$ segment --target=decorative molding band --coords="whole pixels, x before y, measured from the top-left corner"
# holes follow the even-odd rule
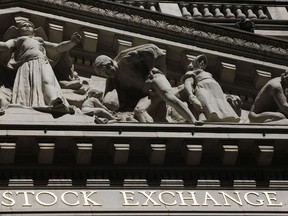
[[[93,18],[99,17],[103,17],[107,20],[111,19],[115,23],[119,22],[121,23],[125,22],[126,24],[144,26],[151,29],[177,35],[187,39],[192,39],[207,43],[216,44],[220,47],[223,47],[247,51],[278,58],[286,58],[288,55],[288,45],[283,41],[249,33],[237,30],[228,29],[223,27],[215,26],[193,20],[186,20],[182,18],[164,15],[154,12],[115,3],[108,2],[103,0],[97,1],[85,0],[80,0],[76,2],[71,0],[37,0],[40,4],[58,9],[62,8],[66,10],[73,10],[73,12],[78,11],[78,13],[83,13],[87,17],[88,14],[93,15]]]

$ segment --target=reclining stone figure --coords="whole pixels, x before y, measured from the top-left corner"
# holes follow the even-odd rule
[[[274,78],[267,82],[264,86],[259,92],[255,99],[248,116],[251,123],[265,123],[279,120],[286,119],[288,115],[288,104],[287,100],[288,92],[288,70],[279,77]]]

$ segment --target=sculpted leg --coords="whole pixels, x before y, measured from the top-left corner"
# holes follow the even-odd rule
[[[44,98],[45,96],[45,102],[49,105],[54,106],[54,102],[55,103],[58,103],[56,104],[55,105],[59,105],[61,99],[63,105],[63,101],[60,97],[59,99],[58,85],[57,81],[51,66],[50,65],[48,61],[46,62],[44,62],[42,66],[42,81],[43,87],[42,87]]]
[[[250,112],[248,117],[251,123],[261,123],[275,121],[285,119],[287,118],[281,113],[279,112],[266,112],[260,113],[258,114],[254,112]]]
[[[148,98],[148,96],[141,99],[140,100],[137,104],[134,110],[134,114],[136,119],[140,122],[153,122],[153,120],[151,116],[149,115],[147,111],[148,109],[151,105],[151,99]]]
[[[118,110],[120,106],[118,97],[118,93],[117,93],[116,89],[115,89],[111,91],[106,93],[106,94],[103,99],[103,103],[108,109],[112,111],[116,111]]]
[[[109,120],[113,120],[117,118],[115,117],[110,113],[106,110],[102,108],[93,108],[93,110],[94,114],[98,117],[107,118]]]
[[[166,103],[172,107],[182,116],[189,122],[191,123],[195,123],[196,119],[195,118],[191,112],[185,104],[174,95],[173,92],[172,88],[170,84],[164,75],[160,73],[156,73],[149,77],[146,82],[150,87],[151,85],[151,89],[155,91],[155,93],[159,95]]]

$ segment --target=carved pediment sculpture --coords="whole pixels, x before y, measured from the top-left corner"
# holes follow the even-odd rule
[[[113,60],[106,56],[100,56],[96,58],[94,65],[96,74],[107,77],[106,98],[104,96],[104,104],[108,107],[113,107],[110,103],[117,104],[117,108],[112,110],[125,111],[134,110],[135,118],[140,122],[145,122],[166,121],[167,105],[171,106],[186,122],[195,123],[202,120],[220,122],[239,122],[240,118],[228,102],[226,96],[223,92],[220,86],[212,77],[212,75],[204,70],[207,64],[207,59],[204,54],[199,56],[190,64],[189,71],[183,76],[184,86],[184,90],[188,96],[188,101],[192,106],[188,107],[182,97],[178,98],[172,88],[166,77],[166,56],[158,47],[152,44],[146,44],[121,51]],[[111,91],[118,95],[111,100]],[[229,101],[234,102],[235,97],[229,97]],[[201,114],[204,114],[205,118],[201,118]]]
[[[55,60],[51,63],[56,65],[63,60],[67,64],[63,64],[65,68],[61,68],[63,79],[70,80],[74,79],[73,72],[70,67],[71,65],[67,59],[68,51],[80,42],[81,36],[77,33],[73,34],[70,41],[65,41],[61,43],[57,44],[46,41],[47,37],[42,28],[35,29],[34,24],[29,21],[23,21],[18,24],[18,27],[13,26],[8,29],[4,36],[5,42],[0,43],[0,52],[6,52],[1,60],[11,69],[17,71],[13,84],[12,99],[12,103],[21,105],[27,107],[33,107],[36,109],[49,112],[74,113],[73,108],[69,106],[68,102],[62,94],[60,86],[52,68],[49,58],[50,57]],[[10,58],[6,58],[8,54]],[[66,54],[61,54],[66,52]]]
[[[0,90],[1,108],[6,109],[9,103],[33,108],[39,111],[53,113],[71,114],[75,111],[66,97],[75,91],[82,91],[83,97],[77,105],[82,110],[77,113],[94,116],[96,123],[130,122],[158,122],[189,123],[196,124],[204,122],[226,122],[239,123],[241,119],[241,101],[238,96],[225,94],[220,85],[213,77],[211,73],[206,71],[208,60],[204,54],[193,59],[186,72],[182,76],[182,84],[172,87],[167,77],[166,62],[166,54],[158,47],[152,43],[139,45],[122,51],[113,59],[104,55],[100,55],[96,58],[93,66],[96,74],[107,78],[105,92],[92,88],[87,81],[85,89],[73,67],[68,51],[80,42],[81,37],[78,33],[74,33],[70,40],[59,43],[52,43],[47,41],[47,36],[42,28],[35,28],[34,24],[29,21],[20,22],[19,27],[11,26],[3,36],[3,42],[0,42],[1,75],[8,79],[1,79],[2,86]],[[249,115],[250,123],[261,123],[274,122],[278,120],[285,120],[288,115],[286,111],[287,95],[287,72],[281,76],[271,80],[265,85],[256,98]],[[15,71],[15,76],[9,79],[8,71]],[[91,88],[85,101],[86,91]],[[8,80],[12,79],[12,87]]]
[[[188,68],[188,70],[182,78],[184,85],[185,92],[187,93],[189,102],[193,107],[197,114],[197,118],[203,118],[204,121],[213,122],[239,122],[240,118],[228,102],[226,97],[217,81],[214,79],[210,73],[205,71],[208,61],[205,55],[200,55],[193,59]],[[229,97],[229,101],[233,101],[232,97]]]
[[[45,46],[45,52],[48,59],[55,72],[56,77],[59,81],[64,80],[68,81],[71,80],[75,79],[75,72],[73,69],[73,65],[71,59],[70,59],[68,51],[60,52],[54,47],[58,44],[53,43],[49,42],[54,45],[52,46]],[[13,55],[13,50],[10,50],[5,52],[1,52],[1,64],[6,63],[6,66],[12,69],[18,69],[13,67],[17,67],[17,63],[12,55]],[[3,41],[7,41],[11,39],[19,37],[19,28],[13,25],[4,33],[3,37]],[[34,36],[42,38],[44,41],[48,41],[48,37],[46,33],[42,27],[38,27],[34,29]]]

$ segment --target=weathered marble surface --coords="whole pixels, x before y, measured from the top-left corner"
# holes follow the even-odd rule
[[[250,122],[255,123],[264,123],[277,121],[282,123],[286,121],[288,114],[288,103],[287,99],[288,95],[288,70],[279,77],[277,77],[267,82],[265,86],[260,90],[251,108],[249,115]]]
[[[37,111],[30,107],[25,107],[18,105],[9,105],[5,111],[5,115],[0,116],[0,117],[1,124],[16,125],[28,125],[26,124],[33,125],[88,125],[95,125],[94,118],[86,115],[84,115],[80,112],[76,112],[74,115],[68,114],[62,115],[56,118],[54,118],[52,114]]]
[[[171,106],[188,122],[195,123],[196,119],[186,105],[174,95],[172,88],[166,77],[166,54],[159,48],[152,44],[145,44],[121,51],[113,60],[110,57],[101,55],[97,57],[94,63],[95,73],[107,77],[105,97],[110,96],[108,97],[118,98],[118,103],[114,100],[108,100],[120,105],[118,111],[128,111],[135,110],[137,120],[141,122],[150,122],[154,118],[148,114],[148,110],[156,107],[159,114],[166,113],[166,108],[163,104],[163,102]],[[112,91],[119,96],[110,95]],[[159,110],[160,106],[163,110]]]
[[[196,123],[200,122],[257,123],[266,123],[273,122],[286,125],[286,116],[288,116],[287,93],[287,87],[288,73],[284,73],[281,77],[274,78],[265,85],[257,96],[248,116],[246,111],[241,109],[241,99],[235,95],[226,95],[219,84],[205,68],[209,61],[204,55],[200,55],[193,59],[182,79],[183,84],[172,87],[166,76],[166,55],[162,50],[153,44],[144,44],[121,51],[114,59],[101,55],[96,58],[94,68],[96,75],[107,78],[104,85],[88,79],[84,79],[77,74],[67,51],[71,49],[80,42],[81,37],[78,33],[74,33],[70,40],[55,44],[47,41],[47,37],[42,28],[35,28],[33,23],[27,21],[22,23],[17,27],[13,26],[6,31],[0,44],[1,78],[0,98],[1,118],[6,121],[5,112],[15,111],[15,105],[19,105],[16,113],[21,113],[21,109],[33,108],[42,112],[42,118],[51,117],[58,121],[61,118],[71,118],[71,113],[80,116],[90,115],[93,123],[138,122]],[[11,71],[15,73],[13,78],[13,73],[6,75]]]
[[[239,117],[228,102],[226,96],[218,83],[212,76],[210,73],[205,71],[205,69],[208,63],[208,60],[205,55],[200,55],[193,59],[188,68],[188,70],[182,78],[182,80],[184,83],[184,89],[188,96],[188,100],[195,110],[195,113],[197,113],[197,118],[201,118],[204,114],[204,121],[213,122],[239,122],[240,118]],[[230,100],[233,101],[234,100],[231,96]]]
[[[0,52],[4,52],[6,54],[5,63],[10,66],[11,69],[17,71],[13,82],[12,99],[12,104],[19,104],[28,107],[34,107],[43,109],[47,107],[47,111],[54,112],[71,113],[75,112],[72,107],[70,107],[62,92],[58,81],[55,75],[46,53],[51,49],[55,58],[55,52],[57,57],[63,53],[71,49],[79,43],[82,37],[77,33],[74,33],[69,41],[65,41],[58,44],[53,43],[43,40],[45,39],[36,33],[34,24],[27,20],[18,23],[17,27],[11,26],[4,35],[5,42],[0,42]],[[3,59],[1,59],[3,64]],[[65,68],[62,67],[61,70]]]

